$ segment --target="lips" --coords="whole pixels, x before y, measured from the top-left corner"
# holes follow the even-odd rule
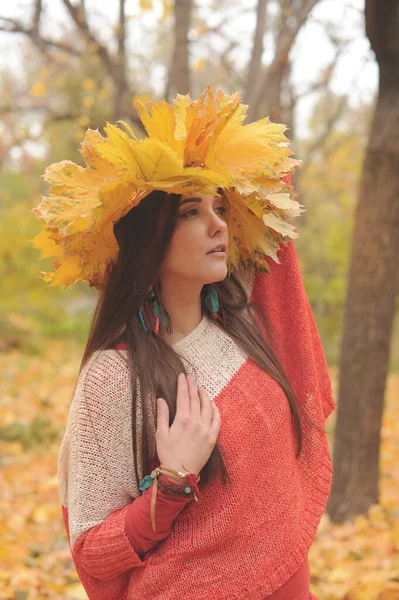
[[[219,252],[221,251],[225,253],[226,251],[226,245],[224,244],[218,244],[217,246],[212,249],[212,250],[207,253],[208,254],[219,251]]]

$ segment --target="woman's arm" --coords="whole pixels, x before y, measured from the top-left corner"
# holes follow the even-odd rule
[[[155,508],[156,532],[152,529],[150,514],[150,506],[153,487],[151,486],[143,492],[142,496],[136,499],[130,506],[125,516],[125,525],[127,534],[130,541],[136,552],[141,555],[155,547],[159,542],[169,536],[171,532],[173,523],[182,510],[193,498],[181,495],[171,495],[163,492],[158,489],[157,492]],[[160,475],[160,479],[164,476]]]
[[[127,585],[129,570],[145,566],[145,559],[140,556],[169,535],[174,520],[190,499],[186,497],[175,497],[158,490],[156,506],[157,534],[153,535],[150,519],[149,503],[151,487],[142,494],[131,475],[134,471],[132,452],[131,419],[131,394],[130,373],[126,364],[116,351],[102,351],[91,359],[80,375],[69,413],[67,427],[60,451],[58,463],[58,474],[63,516],[72,555],[77,572],[89,596],[95,598],[120,598]],[[141,415],[139,410],[137,417],[140,423]]]
[[[294,242],[290,240],[286,243],[282,244],[278,252],[279,264],[269,257],[267,259],[270,266],[270,273],[255,273],[251,299],[259,304],[266,316],[270,329],[273,348],[285,371],[296,396],[300,403],[312,402],[318,409],[322,424],[335,407],[326,358],[315,320],[304,285]]]

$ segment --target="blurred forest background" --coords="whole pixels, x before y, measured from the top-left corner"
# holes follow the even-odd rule
[[[87,128],[102,128],[106,121],[127,120],[138,134],[144,136],[132,102],[137,94],[144,102],[189,93],[195,99],[208,83],[229,93],[241,89],[244,103],[249,105],[247,123],[265,116],[286,124],[295,155],[304,162],[293,181],[300,202],[306,209],[296,224],[300,236],[295,242],[305,284],[329,364],[333,388],[339,407],[326,423],[334,459],[334,481],[330,504],[311,552],[311,589],[319,599],[388,600],[399,599],[399,472],[394,457],[399,455],[397,413],[399,401],[399,326],[394,234],[398,233],[398,147],[386,141],[397,138],[399,81],[388,68],[398,60],[398,39],[390,45],[389,24],[397,34],[399,12],[397,0],[387,0],[377,14],[377,0],[119,0],[114,2],[82,0],[0,0],[0,359],[4,383],[0,408],[0,512],[0,597],[5,599],[86,598],[70,559],[58,501],[56,458],[97,294],[82,282],[68,288],[48,287],[37,275],[52,268],[52,259],[39,260],[39,253],[28,242],[40,231],[40,224],[30,210],[38,205],[46,187],[41,177],[47,164],[67,159],[84,164],[78,150]],[[384,171],[374,152],[386,147],[393,164]],[[379,113],[388,127],[378,126]],[[390,185],[377,188],[382,179]]]
[[[0,33],[1,52],[4,58],[1,79],[1,126],[0,159],[2,167],[0,184],[1,204],[1,343],[4,348],[42,346],[43,338],[67,335],[84,343],[96,293],[83,284],[49,290],[36,275],[51,268],[51,258],[38,262],[39,253],[26,242],[39,231],[39,223],[28,209],[37,206],[46,187],[40,177],[48,163],[68,159],[83,164],[78,150],[87,128],[102,128],[106,120],[129,119],[136,131],[138,121],[131,101],[136,94],[144,100],[175,97],[176,91],[196,97],[208,82],[230,93],[241,88],[244,102],[250,105],[249,121],[268,115],[272,120],[286,123],[294,152],[305,164],[295,180],[299,201],[308,209],[297,222],[299,238],[295,241],[307,291],[316,317],[329,363],[338,364],[353,220],[362,163],[374,104],[377,83],[376,62],[365,38],[362,2],[306,1],[298,18],[294,1],[241,3],[234,0],[198,2],[194,8],[189,1],[176,2],[176,18],[173,0],[120,3],[124,15],[118,14],[116,1],[111,11],[105,2],[101,9],[70,2],[35,2],[26,0],[17,8],[0,11],[0,28],[14,33]],[[392,347],[390,369],[399,370],[399,342]]]

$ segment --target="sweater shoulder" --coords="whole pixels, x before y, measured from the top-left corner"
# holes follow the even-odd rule
[[[127,360],[126,352],[112,348],[113,349],[98,350],[93,353],[84,366],[81,373],[85,372],[85,377],[93,376],[94,373],[100,374],[101,373],[106,375],[110,372],[114,373],[116,372],[120,374],[129,372]]]
[[[131,374],[126,360],[119,352],[112,350],[102,350],[94,352],[83,367],[78,377],[68,417],[68,429],[78,421],[80,427],[82,422],[90,418],[91,425],[100,430],[106,423],[109,427],[110,421],[116,424],[119,419],[126,419],[131,408],[132,388]],[[94,415],[93,420],[90,415]]]
[[[84,366],[79,376],[78,381],[86,384],[86,386],[99,387],[109,385],[110,379],[114,380],[116,378],[120,381],[131,382],[131,376],[126,356],[119,351],[112,349],[95,351]]]

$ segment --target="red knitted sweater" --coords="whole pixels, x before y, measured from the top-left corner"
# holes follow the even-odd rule
[[[274,348],[294,391],[302,419],[303,449],[299,459],[295,457],[296,443],[288,401],[280,385],[249,358],[226,333],[205,315],[198,326],[173,347],[187,362],[187,368],[218,405],[222,421],[218,439],[232,483],[224,486],[217,475],[208,485],[203,485],[199,502],[189,501],[165,529],[167,535],[141,556],[134,550],[134,536],[129,535],[129,513],[134,514],[132,502],[141,495],[135,480],[131,452],[131,388],[123,351],[109,350],[95,353],[80,374],[59,456],[60,493],[66,529],[76,569],[90,600],[171,599],[264,600],[283,587],[304,565],[327,501],[332,480],[332,466],[325,433],[312,426],[311,421],[322,428],[334,405],[326,360],[302,280],[293,241],[278,250],[279,264],[270,259],[271,274],[246,271],[242,278],[252,299],[260,304],[268,317]]]
[[[152,491],[152,486],[130,505],[130,509],[126,514],[125,525],[128,538],[136,552],[140,555],[155,547],[161,539],[165,539],[171,532],[174,520],[190,500],[184,497],[173,496],[165,494],[157,494],[156,507],[156,515],[157,533],[153,532],[150,517],[150,507]],[[309,592],[309,565],[307,556],[302,565],[292,577],[268,598],[272,600],[311,600],[312,596]]]

